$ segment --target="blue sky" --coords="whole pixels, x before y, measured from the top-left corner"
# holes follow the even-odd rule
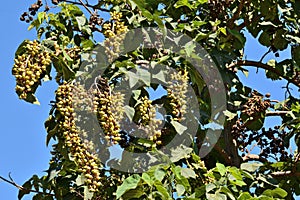
[[[11,0],[3,2],[0,8],[1,25],[0,42],[1,46],[0,57],[0,63],[1,69],[0,78],[1,108],[2,114],[0,117],[1,130],[0,149],[0,175],[6,177],[10,171],[13,178],[17,183],[22,184],[34,174],[42,174],[43,170],[47,169],[50,156],[49,151],[45,144],[45,138],[44,121],[48,117],[49,107],[49,103],[54,97],[55,84],[49,82],[44,84],[43,88],[37,92],[41,105],[31,105],[19,100],[14,90],[15,84],[14,78],[11,74],[11,69],[13,65],[14,53],[19,44],[25,39],[34,39],[34,32],[27,32],[27,24],[19,21],[20,16],[28,7],[34,1],[25,1]],[[0,199],[7,200],[13,200],[17,199],[18,190],[9,184],[0,181]]]
[[[1,127],[0,138],[0,175],[6,177],[10,171],[15,183],[22,184],[34,174],[42,175],[44,170],[48,169],[48,164],[50,157],[50,148],[46,148],[45,141],[46,132],[44,128],[44,121],[47,119],[50,107],[48,102],[54,99],[55,83],[47,82],[38,90],[37,95],[41,104],[40,106],[32,105],[18,99],[14,89],[15,85],[14,77],[11,74],[11,69],[13,65],[14,53],[20,43],[25,39],[35,39],[35,32],[27,32],[27,24],[19,21],[19,17],[33,1],[23,1],[11,0],[3,2],[0,8],[1,23],[0,41],[1,39],[0,64],[1,68],[0,77],[1,110],[0,123]],[[264,73],[261,69],[258,74],[255,74],[256,68],[248,67],[250,74],[248,78],[241,76],[246,85],[250,85],[256,88],[260,92],[264,94],[268,92],[272,93],[272,98],[280,100],[284,100],[284,91],[280,88],[286,84],[281,81],[273,82],[265,79]],[[248,39],[245,51],[248,59],[259,59],[267,50],[256,46],[256,41],[252,39]],[[17,199],[18,189],[0,180],[0,199],[9,200],[13,200]],[[280,54],[283,58],[290,57],[289,51]],[[277,121],[268,119],[267,122],[270,125]],[[265,61],[272,58],[268,55],[265,59]],[[31,199],[29,196],[23,199]]]

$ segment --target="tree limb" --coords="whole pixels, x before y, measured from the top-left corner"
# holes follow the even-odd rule
[[[232,162],[231,157],[227,154],[225,150],[221,148],[218,144],[215,144],[214,149],[219,153],[221,154],[224,159],[227,165],[230,165]]]
[[[296,176],[300,176],[300,172],[288,171],[285,171],[281,172],[275,172],[271,173],[271,176],[276,177],[287,177]]]
[[[259,161],[264,163],[269,161],[268,160],[259,156],[260,155],[252,154],[249,154],[245,155],[243,158],[242,156],[243,161]]]
[[[283,78],[292,83],[298,87],[300,88],[300,82],[299,82],[293,77],[288,76],[284,75],[279,71],[275,68],[267,64],[265,64],[261,62],[246,60],[240,60],[228,66],[228,68],[232,68],[237,65],[240,66],[248,66],[257,67],[270,71],[275,74]]]
[[[290,111],[267,111],[266,114],[266,116],[284,116],[290,113]]]

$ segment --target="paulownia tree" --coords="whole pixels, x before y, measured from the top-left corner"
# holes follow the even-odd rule
[[[20,20],[29,23],[29,29],[35,29],[37,34],[36,41],[25,40],[19,47],[15,56],[15,63],[12,72],[16,79],[16,92],[20,99],[36,104],[38,101],[34,94],[43,81],[56,81],[58,85],[55,98],[52,102],[49,117],[45,122],[47,145],[52,144],[52,157],[46,174],[40,178],[36,174],[21,186],[9,181],[20,188],[18,199],[29,193],[33,193],[33,199],[212,199],[293,199],[300,194],[300,166],[298,149],[300,145],[300,109],[299,96],[293,96],[289,87],[300,89],[300,34],[299,30],[300,2],[296,0],[169,0],[146,1],[142,0],[105,0],[101,1],[83,0],[59,0],[45,1],[39,0],[22,14]],[[199,155],[201,147],[206,143],[206,132],[213,129],[211,121],[214,107],[210,90],[213,85],[206,84],[204,79],[184,57],[174,53],[170,46],[163,46],[167,29],[175,33],[184,34],[203,47],[210,56],[221,75],[226,97],[225,108],[220,108],[219,116],[224,114],[226,118],[225,123],[220,124],[222,132],[218,141],[210,152],[201,159]],[[191,142],[188,146],[182,145],[170,150],[170,156],[165,156],[170,162],[155,164],[145,171],[122,171],[110,166],[124,166],[129,158],[124,154],[121,163],[109,159],[109,150],[105,147],[116,145],[124,152],[146,153],[160,151],[178,134],[184,135],[192,126],[197,134],[189,138]],[[253,88],[244,86],[236,72],[248,73],[246,66],[254,67],[264,71],[267,79],[285,81],[286,99],[281,102],[272,98],[272,94],[261,94]],[[260,45],[269,49],[259,60],[247,60],[244,50],[246,40],[245,31],[258,40]],[[147,32],[127,37],[126,32],[145,27],[155,27],[162,32],[153,40]],[[140,83],[128,97],[115,89],[122,80],[129,81],[130,86]],[[137,125],[146,137],[138,137],[122,126],[125,117],[129,122]],[[280,116],[282,122],[269,129],[264,128],[265,118]],[[193,111],[200,113],[195,124],[189,111],[191,98],[197,105]],[[95,59],[108,65],[101,72],[93,71],[93,63]],[[153,67],[151,74],[160,81],[150,82],[147,78],[149,65]],[[183,54],[191,54],[194,48],[190,46],[182,46]],[[95,130],[98,125],[104,134],[90,134],[88,130]],[[291,51],[291,58],[281,58],[281,51]],[[136,46],[120,56],[119,52],[131,45]],[[83,118],[90,112],[95,116],[92,121]],[[104,46],[98,48],[100,53],[91,55],[103,40]],[[163,94],[156,98],[151,97],[158,89]],[[168,80],[163,80],[162,74],[170,72]],[[273,55],[273,60],[264,60],[267,54]],[[189,87],[194,92],[194,98],[188,95]],[[162,116],[158,116],[159,107],[165,110]],[[82,121],[80,128],[76,121],[80,115]],[[183,42],[178,36],[173,42]],[[260,150],[253,153],[252,146]],[[132,41],[123,45],[123,41]],[[289,150],[292,145],[294,151]]]

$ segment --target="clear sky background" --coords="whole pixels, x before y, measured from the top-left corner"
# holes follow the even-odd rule
[[[49,102],[54,99],[55,83],[47,82],[37,91],[37,96],[41,104],[40,106],[27,103],[18,99],[15,93],[15,79],[11,74],[11,70],[13,65],[14,53],[20,43],[25,39],[35,39],[35,35],[34,31],[27,31],[27,24],[18,20],[20,16],[28,7],[34,1],[8,0],[2,2],[0,9],[1,24],[0,41],[0,96],[0,105],[1,109],[0,122],[1,127],[0,132],[0,176],[8,177],[9,172],[16,183],[22,184],[34,174],[43,175],[43,171],[47,169],[50,156],[50,152],[51,148],[47,148],[45,144],[46,132],[44,128],[44,121],[47,119],[50,107]],[[248,79],[243,75],[239,75],[246,85],[252,86],[263,94],[268,93],[272,93],[272,99],[284,100],[284,90],[280,87],[285,86],[285,82],[281,81],[274,82],[265,79],[264,71],[260,70],[258,74],[255,73],[256,68],[247,67],[251,69]],[[259,60],[260,58],[268,49],[259,47],[255,39],[248,38],[247,43],[246,50],[247,59]],[[0,200],[17,200],[18,190],[11,185],[0,180]],[[290,51],[281,52],[279,60],[290,57]],[[275,119],[267,119],[267,124],[271,125],[279,121]],[[273,56],[267,56],[264,61],[268,61]],[[32,199],[28,196],[23,199]],[[297,94],[297,91],[293,91]]]

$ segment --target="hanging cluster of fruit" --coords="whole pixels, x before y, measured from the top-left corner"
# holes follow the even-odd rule
[[[65,144],[74,160],[78,166],[78,170],[83,174],[86,179],[86,183],[90,191],[94,192],[98,192],[99,187],[103,185],[104,181],[100,178],[104,176],[100,170],[101,165],[99,159],[89,151],[82,141],[79,130],[76,126],[76,115],[75,111],[73,107],[73,84],[64,83],[57,88],[56,95],[56,102],[55,106],[57,111],[59,130],[62,134],[63,139]]]
[[[107,55],[109,62],[111,62],[119,56],[120,48],[120,46],[123,40],[124,40],[125,34],[127,31],[127,27],[121,19],[122,19],[122,13],[114,11],[110,13],[111,18],[110,19],[110,20],[102,25],[102,32],[106,38],[104,42],[105,48],[105,52]]]
[[[235,124],[232,126],[232,130],[231,132],[235,138],[237,138],[242,137],[243,133],[248,130],[249,130],[249,126],[254,123],[264,115],[266,111],[271,105],[271,103],[269,99],[263,99],[263,96],[256,91],[251,92],[251,96],[243,106],[241,112],[241,117],[237,119]],[[265,97],[270,97],[268,93]],[[247,118],[247,121],[243,120]]]
[[[28,12],[25,12],[21,15],[20,20],[22,21],[26,21],[24,22],[29,23],[34,20],[33,19],[33,18],[41,7],[43,6],[42,0],[37,0],[37,2],[32,4],[28,9]],[[45,11],[48,11],[49,9],[49,8],[47,5],[45,8]]]
[[[146,134],[148,139],[152,141],[158,145],[161,145],[162,141],[160,139],[159,141],[161,134],[162,134],[160,128],[159,130],[159,125],[161,125],[161,120],[157,119],[156,118],[156,110],[154,105],[152,105],[152,101],[147,98],[149,97],[145,96],[141,98],[142,103],[138,106],[138,109],[141,115],[141,118],[139,123],[143,128]]]
[[[182,71],[176,72],[171,74],[171,81],[169,82],[169,86],[167,89],[168,97],[170,100],[170,104],[172,108],[172,116],[174,121],[178,121],[179,122],[185,119],[184,116],[186,114],[186,110],[187,104],[186,106],[187,100],[186,102],[187,97],[186,94],[188,90],[188,79],[189,81],[187,69]]]
[[[253,143],[261,149],[261,151],[259,154],[260,158],[264,159],[268,159],[272,154],[273,158],[282,161],[286,160],[291,157],[287,150],[286,145],[284,141],[287,136],[286,130],[281,130],[279,126],[275,126],[275,128],[269,128],[267,131],[264,127],[260,130],[255,130],[251,129],[251,125],[259,120],[270,107],[271,103],[269,99],[270,95],[266,94],[267,99],[264,99],[262,95],[255,91],[253,91],[250,98],[248,100],[243,106],[241,112],[241,116],[245,115],[248,121],[243,120],[243,117],[237,119],[235,124],[232,127],[232,133],[238,144],[240,152],[251,153],[248,148],[253,148]],[[278,154],[281,157],[277,157]]]
[[[124,111],[123,109],[124,95],[118,92],[112,94],[111,88],[108,84],[107,80],[101,77],[97,79],[97,83],[93,87],[93,105],[94,103],[93,109],[98,119],[100,125],[105,134],[105,138],[112,143],[117,144],[121,140],[120,127],[119,123],[122,119]]]
[[[263,100],[263,96],[258,93],[259,92],[253,91],[255,92],[252,92],[251,96],[243,107],[242,113],[243,113],[250,117],[253,117],[259,113],[265,112],[270,106],[271,104],[269,100],[270,99]],[[269,94],[266,95],[269,96]]]
[[[38,41],[34,40],[35,41],[26,41],[27,44],[24,47],[24,53],[16,56],[14,66],[12,70],[13,75],[16,77],[16,91],[21,99],[26,99],[29,95],[33,95],[37,87],[40,83],[42,78],[46,75],[47,67],[50,65],[51,61],[50,53],[46,52],[42,47],[42,46]]]

